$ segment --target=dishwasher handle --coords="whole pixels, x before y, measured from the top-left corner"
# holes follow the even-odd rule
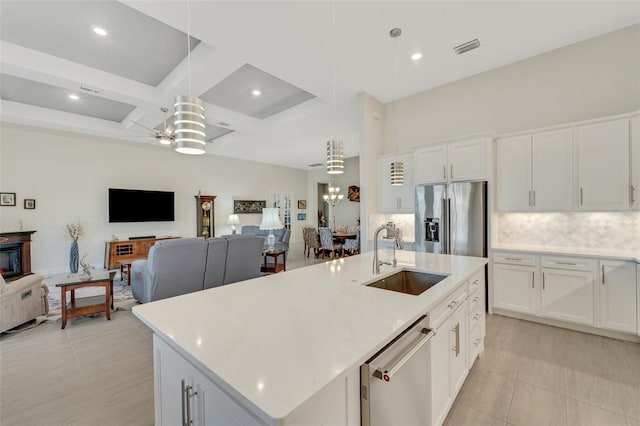
[[[391,381],[391,379],[410,358],[435,335],[435,331],[426,328],[422,328],[419,333],[426,334],[420,340],[403,355],[397,363],[390,368],[383,371],[381,369],[377,369],[373,374],[373,376],[387,383]]]

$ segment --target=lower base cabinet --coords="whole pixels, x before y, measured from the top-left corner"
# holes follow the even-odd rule
[[[493,306],[499,308],[520,312],[534,314],[536,313],[535,285],[534,278],[535,268],[527,266],[495,264],[493,269],[494,273],[493,284]]]
[[[549,268],[542,268],[542,281],[540,303],[540,316],[567,321],[579,324],[594,325],[594,294],[593,273],[589,272],[556,270]]]
[[[636,275],[635,266],[632,262],[628,262],[608,260],[601,260],[598,286],[600,295],[600,327],[612,330],[633,333],[638,333],[637,314]]]

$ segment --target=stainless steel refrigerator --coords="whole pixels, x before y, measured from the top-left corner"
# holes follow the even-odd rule
[[[485,181],[427,185],[420,185],[416,186],[415,227],[415,233],[416,251],[447,254],[487,257],[487,186]]]

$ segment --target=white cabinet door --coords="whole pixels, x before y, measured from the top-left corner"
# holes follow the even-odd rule
[[[485,164],[485,149],[486,144],[485,139],[472,139],[474,140],[463,141],[449,144],[449,174],[451,182],[460,181],[482,180],[486,179]]]
[[[182,379],[186,384],[190,384],[190,370],[183,358],[154,335],[154,377],[155,425],[179,425],[183,423],[182,400]]]
[[[629,135],[629,119],[619,120],[578,127],[577,152],[578,176],[578,208],[585,210],[622,210],[629,209],[630,178],[629,167],[630,144]]]
[[[573,209],[573,152],[572,129],[563,129],[544,133],[533,134],[532,139],[532,190],[531,203],[534,210],[551,211],[565,211]]]
[[[592,326],[594,325],[594,276],[592,272],[570,271],[542,268],[542,277],[541,307],[540,312],[542,316]]]
[[[526,211],[531,209],[531,135],[501,139],[496,141],[496,165],[497,210],[502,211]]]
[[[598,285],[600,289],[600,327],[609,329],[634,333],[637,333],[637,320],[636,267],[634,262],[629,262],[606,260],[600,260],[600,279]]]
[[[429,147],[415,151],[414,156],[414,163],[415,167],[414,176],[414,180],[415,184],[441,183],[446,182],[448,177],[447,162],[447,145],[437,145],[439,146]]]
[[[534,276],[534,268],[510,265],[494,264],[493,269],[494,274],[493,279],[493,308],[500,308],[516,312],[532,314],[536,313],[536,304]]]
[[[632,209],[640,212],[640,116],[636,116],[631,119],[631,164],[632,184],[630,197],[632,202]]]
[[[450,389],[450,380],[449,367],[450,357],[449,334],[446,327],[447,323],[441,326],[436,334],[431,341],[431,364],[429,369],[431,376],[431,401],[432,425],[439,425],[443,424],[452,400]]]
[[[468,319],[468,301],[461,305],[447,322],[449,334],[449,344],[450,350],[449,354],[450,360],[449,364],[450,372],[450,389],[451,397],[454,398],[462,386],[467,375],[468,337],[467,323]]]
[[[415,201],[413,178],[413,155],[405,155],[383,157],[379,159],[378,179],[380,191],[380,211],[384,213],[413,213]],[[404,185],[392,186],[390,180],[391,163],[397,161],[403,162],[404,176]]]

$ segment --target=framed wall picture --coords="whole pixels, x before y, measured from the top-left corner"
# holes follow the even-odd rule
[[[297,215],[297,219],[301,221],[306,220],[306,213],[298,213]]]
[[[266,208],[266,200],[258,200],[260,201],[252,200],[234,200],[234,214],[261,214],[263,208]]]
[[[36,207],[36,200],[34,199],[24,199],[24,209],[35,209]]]
[[[16,206],[16,193],[6,192],[1,192],[0,195],[0,206]]]
[[[306,200],[298,200],[298,209],[306,209]]]

